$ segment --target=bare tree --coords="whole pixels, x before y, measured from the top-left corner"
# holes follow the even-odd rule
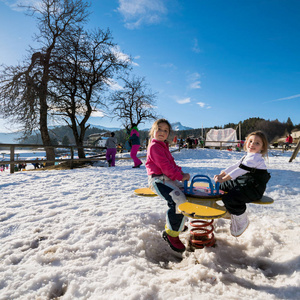
[[[87,10],[89,3],[85,1],[77,0],[42,0],[34,6],[22,6],[27,9],[28,14],[35,17],[38,25],[39,33],[35,38],[40,45],[40,49],[36,50],[30,48],[31,57],[26,59],[22,66],[3,66],[3,70],[0,75],[0,92],[1,110],[4,117],[13,119],[24,125],[25,133],[31,133],[32,129],[38,126],[41,133],[42,140],[44,146],[50,146],[51,142],[48,130],[48,115],[51,98],[49,96],[52,85],[52,73],[60,62],[60,58],[55,55],[57,46],[62,42],[64,35],[69,34],[78,28],[86,19],[88,15]],[[50,148],[46,148],[47,159],[52,161],[55,157],[54,150]]]
[[[108,88],[114,76],[120,72],[125,71],[130,67],[131,61],[130,57],[126,55],[121,55],[117,50],[116,44],[113,43],[111,34],[109,30],[103,31],[99,29],[89,32],[78,31],[76,35],[73,34],[69,36],[65,43],[68,47],[63,46],[60,50],[60,55],[62,62],[57,69],[56,78],[55,82],[57,83],[54,96],[55,100],[52,107],[53,114],[61,116],[72,130],[78,149],[78,155],[81,159],[85,156],[82,146],[86,130],[89,126],[87,122],[93,112],[105,106],[105,101],[102,95]]]
[[[155,101],[156,95],[150,90],[145,82],[145,78],[137,77],[133,76],[132,79],[122,78],[124,82],[124,88],[113,93],[110,98],[110,102],[113,107],[111,114],[115,116],[119,120],[121,120],[124,127],[130,126],[134,123],[138,125],[148,120],[157,119],[157,115],[155,111]]]

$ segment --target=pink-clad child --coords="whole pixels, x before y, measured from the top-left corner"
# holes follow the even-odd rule
[[[177,165],[169,149],[169,144],[167,140],[171,131],[171,124],[165,119],[160,119],[155,121],[150,131],[150,143],[147,150],[147,159],[146,166],[148,177],[149,187],[157,194],[166,201],[169,208],[166,215],[166,220],[165,231],[163,231],[163,237],[174,251],[181,252],[185,252],[185,247],[179,238],[179,234],[183,230],[186,218],[178,211],[178,206],[182,203],[186,202],[186,198],[184,194],[181,190],[182,182],[190,179],[190,174],[182,172],[181,167]]]

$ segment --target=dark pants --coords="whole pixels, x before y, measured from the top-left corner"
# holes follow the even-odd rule
[[[239,177],[234,180],[230,180],[220,184],[220,189],[227,193],[221,198],[228,212],[235,215],[239,215],[243,214],[246,210],[246,203],[250,203],[257,200],[261,199],[266,188],[266,185],[270,178],[270,174],[266,171],[259,174],[252,174],[248,173]]]
[[[243,193],[242,188],[238,185],[236,185],[234,181],[230,180],[225,182],[220,185],[220,189],[227,193],[222,197],[222,200],[226,208],[229,213],[235,215],[239,215],[243,214],[246,210],[246,203],[250,203],[254,200],[249,199],[245,193]]]

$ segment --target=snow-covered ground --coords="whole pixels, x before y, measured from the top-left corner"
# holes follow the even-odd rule
[[[267,164],[272,177],[265,193],[275,200],[274,204],[265,206],[250,204],[248,210],[251,223],[246,232],[239,238],[231,237],[229,230],[230,220],[220,219],[215,221],[216,247],[200,249],[190,252],[185,252],[181,261],[169,253],[167,243],[160,237],[164,228],[167,205],[158,197],[140,197],[133,194],[136,188],[147,186],[147,177],[144,165],[139,169],[132,169],[132,160],[119,160],[115,168],[96,166],[73,170],[25,171],[14,173],[0,172],[0,273],[0,299],[91,299],[116,300],[159,299],[163,300],[234,299],[300,299],[300,209],[299,202],[300,184],[300,157],[289,163],[291,151],[278,156],[270,155]],[[241,157],[244,153],[204,149],[183,151],[174,153],[176,162],[192,175],[201,174],[211,177]],[[187,245],[189,235],[187,231],[180,236]]]

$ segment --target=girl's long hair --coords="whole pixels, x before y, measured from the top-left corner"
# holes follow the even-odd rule
[[[167,140],[168,140],[171,135],[172,129],[172,127],[169,121],[165,119],[162,118],[157,120],[153,123],[152,127],[149,132],[149,139],[150,143],[151,141],[154,137],[154,133],[158,128],[159,124],[164,123],[166,123],[168,125],[169,129],[169,134]]]
[[[247,151],[246,149],[246,145],[248,140],[251,136],[256,136],[260,137],[263,143],[262,151],[261,152],[262,156],[268,156],[268,150],[269,144],[266,135],[261,131],[254,131],[247,135],[244,145],[244,150]]]

